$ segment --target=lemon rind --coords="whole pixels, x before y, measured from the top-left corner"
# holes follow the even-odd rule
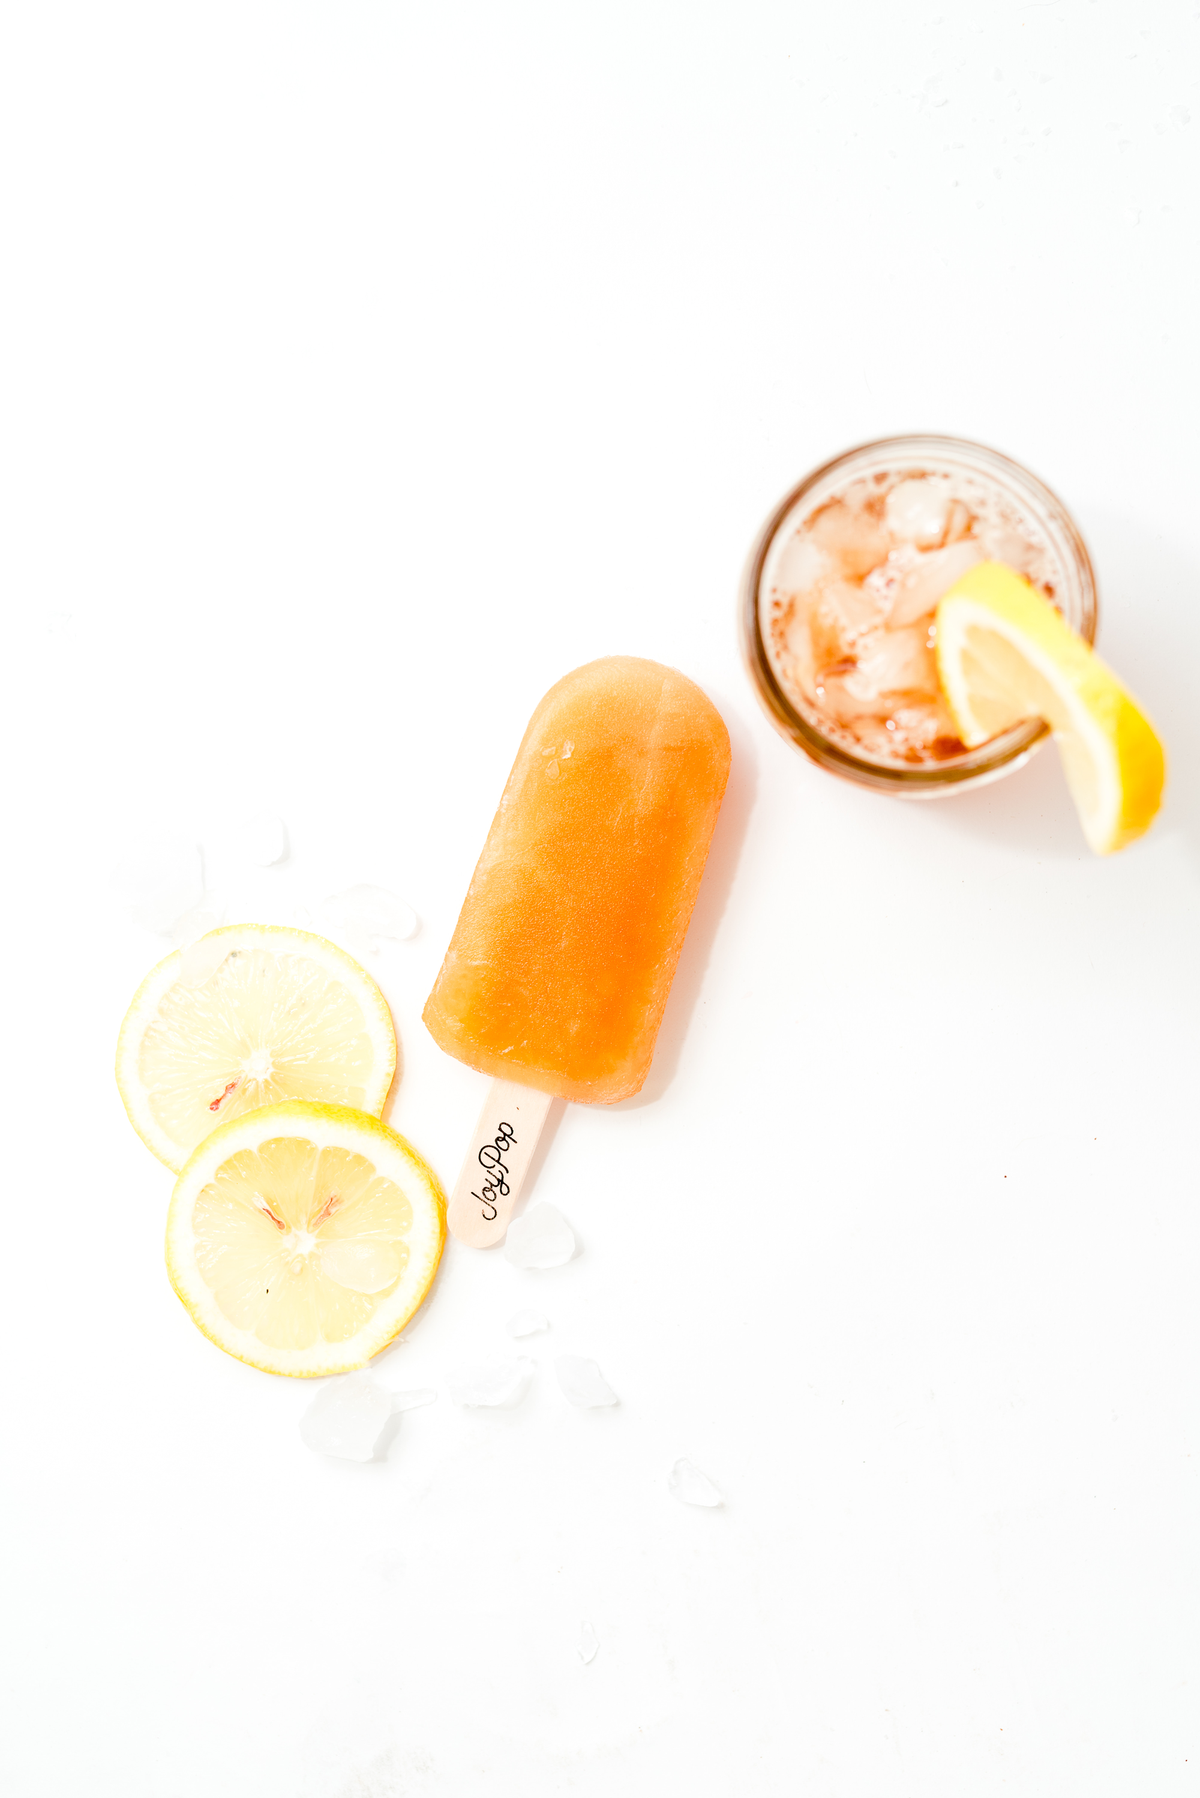
[[[1085,838],[1096,854],[1111,854],[1146,832],[1159,809],[1165,778],[1165,757],[1157,733],[1114,673],[1029,582],[1001,563],[979,563],[945,594],[938,606],[936,656],[940,681],[959,733],[968,747],[978,747],[991,735],[979,726],[962,673],[962,648],[972,624],[997,633],[1013,645],[1060,697],[1072,731],[1086,748],[1097,778],[1097,800],[1090,806],[1073,790]]]

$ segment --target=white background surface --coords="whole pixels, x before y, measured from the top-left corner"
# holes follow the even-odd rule
[[[2,580],[6,606],[6,1088],[3,1787],[16,1798],[382,1798],[688,1792],[883,1798],[1200,1792],[1196,1083],[1197,252],[1200,12],[1194,4],[295,5],[138,5],[9,7],[0,28]],[[566,1270],[534,1276],[451,1246],[425,1311],[380,1365],[390,1385],[441,1389],[367,1468],[315,1459],[296,1433],[311,1390],[229,1361],[198,1334],[166,1283],[160,1239],[171,1180],[130,1131],[110,1076],[119,1019],[161,944],[131,923],[108,872],[122,846],[164,826],[204,840],[264,807],[288,820],[292,860],[253,878],[209,859],[235,913],[269,919],[357,880],[393,886],[419,910],[422,934],[376,958],[405,1056],[391,1118],[452,1182],[485,1082],[435,1049],[418,1019],[527,715],[562,671],[614,650],[668,660],[704,684],[730,723],[736,769],[648,1089],[635,1104],[561,1114],[535,1188],[571,1218],[585,1250]],[[1052,749],[993,790],[922,808],[863,794],[805,765],[760,717],[737,658],[733,598],[744,553],[766,510],[813,463],[865,436],[921,428],[971,435],[1018,456],[1062,492],[1095,554],[1103,647],[1160,723],[1173,758],[1169,805],[1151,840],[1106,864],[1086,856]],[[511,1415],[459,1412],[444,1395],[447,1370],[530,1303],[552,1318],[533,1395]],[[552,1378],[557,1352],[595,1355],[623,1401],[614,1414],[571,1412]],[[686,1511],[666,1494],[666,1470],[688,1454],[725,1490],[722,1512]],[[589,1668],[575,1654],[582,1618],[602,1643]]]

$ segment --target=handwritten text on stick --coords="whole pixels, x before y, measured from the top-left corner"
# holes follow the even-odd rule
[[[482,1216],[489,1221],[497,1217],[496,1198],[507,1196],[510,1190],[506,1177],[509,1171],[504,1156],[517,1140],[512,1125],[502,1121],[498,1127],[494,1141],[486,1143],[478,1151],[478,1161],[488,1174],[481,1192],[472,1191],[472,1196],[479,1200],[483,1208]]]

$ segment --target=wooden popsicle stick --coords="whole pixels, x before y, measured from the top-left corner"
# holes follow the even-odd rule
[[[554,1096],[498,1078],[492,1082],[457,1183],[448,1205],[447,1222],[450,1233],[469,1246],[486,1249],[503,1238]]]

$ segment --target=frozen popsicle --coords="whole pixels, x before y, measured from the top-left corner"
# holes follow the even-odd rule
[[[643,1085],[703,871],[730,764],[729,737],[721,717],[702,691],[675,670],[638,658],[610,656],[569,673],[542,699],[525,733],[443,964],[422,1015],[441,1048],[495,1079],[447,1218],[453,1233],[482,1247],[501,1238],[552,1096],[590,1103],[611,1103],[635,1094]]]

